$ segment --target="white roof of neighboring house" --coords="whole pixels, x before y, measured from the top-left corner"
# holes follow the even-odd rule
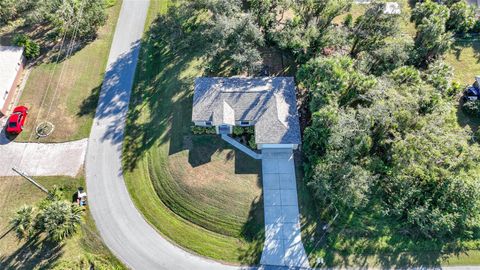
[[[398,2],[387,2],[385,3],[384,14],[401,14],[401,10],[400,6]]]
[[[16,77],[22,61],[23,47],[5,46],[0,46],[0,108],[3,107],[9,91],[11,89]]]

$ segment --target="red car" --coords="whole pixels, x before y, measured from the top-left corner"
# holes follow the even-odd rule
[[[7,123],[6,132],[12,134],[20,134],[23,129],[24,124],[28,113],[28,108],[24,106],[19,106],[15,108],[13,112],[10,116]]]

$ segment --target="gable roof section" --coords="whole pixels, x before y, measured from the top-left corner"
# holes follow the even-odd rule
[[[296,107],[295,86],[293,77],[270,77],[252,78],[234,77],[230,78],[212,77],[200,77],[195,80],[195,86],[193,102],[192,121],[212,121],[213,125],[229,124],[234,125],[236,121],[255,121],[255,138],[257,144],[301,144],[298,115]]]

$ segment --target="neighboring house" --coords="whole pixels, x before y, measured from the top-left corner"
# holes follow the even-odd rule
[[[386,2],[385,5],[384,10],[384,14],[388,14],[395,15],[401,14],[401,10],[400,6],[398,2]]]
[[[255,134],[255,141],[259,149],[268,148],[291,148],[296,149],[301,142],[300,129],[297,108],[296,109],[295,83],[293,77],[271,77],[247,78],[237,77],[225,78],[215,77],[211,78],[201,77],[195,80],[193,103],[192,121],[198,126],[214,126],[218,134],[231,134],[234,126],[254,126]]]
[[[23,55],[23,47],[5,46],[0,46],[0,117],[6,115],[9,105],[14,95],[15,90],[19,83],[24,66],[25,62],[25,59]]]

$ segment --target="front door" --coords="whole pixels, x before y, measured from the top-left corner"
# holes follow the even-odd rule
[[[221,125],[217,128],[219,128],[219,134],[229,134],[231,133],[231,129],[229,125]]]

